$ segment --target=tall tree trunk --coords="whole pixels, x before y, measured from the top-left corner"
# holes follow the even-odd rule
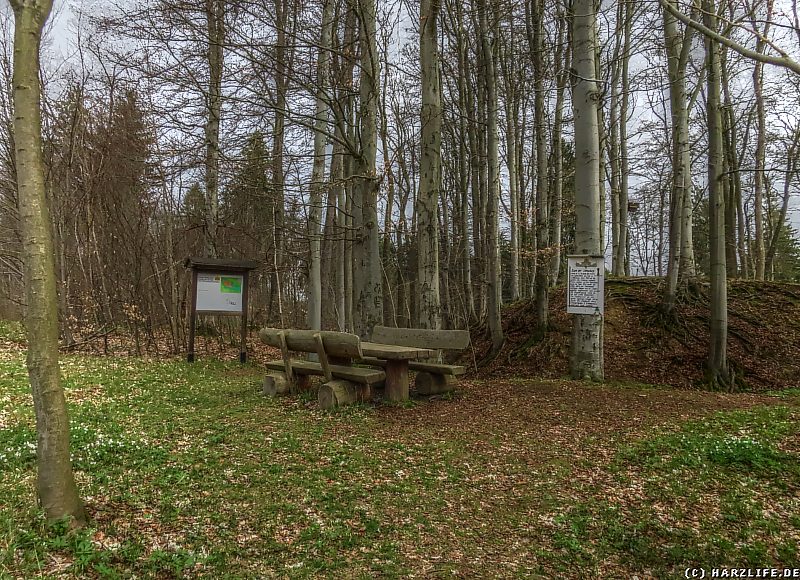
[[[417,263],[417,327],[422,328],[436,329],[441,327],[441,307],[439,289],[439,253],[438,202],[441,185],[441,138],[442,118],[441,95],[439,83],[438,22],[440,0],[422,0],[420,4],[420,53],[422,97],[421,103],[420,186],[416,201],[418,258]]]
[[[722,113],[723,157],[723,188],[725,200],[725,227],[726,253],[726,267],[728,277],[736,278],[740,273],[737,267],[737,251],[740,257],[741,275],[746,275],[746,261],[740,245],[745,240],[741,239],[737,245],[737,210],[739,205],[737,201],[740,197],[741,189],[741,181],[737,151],[737,128],[730,89],[727,59],[728,50],[725,46],[720,48],[720,79],[722,91]],[[740,224],[743,226],[742,220],[738,220]]]
[[[332,256],[334,275],[336,322],[338,330],[342,332],[346,331],[346,312],[345,299],[346,295],[345,280],[345,264],[346,228],[344,169],[344,147],[338,140],[334,145],[331,167],[331,182],[336,204],[335,217],[334,240],[332,244],[335,249],[335,256]],[[342,123],[337,122],[335,134],[339,139],[343,138]]]
[[[478,10],[479,14],[480,36],[483,65],[483,82],[486,92],[487,174],[486,235],[487,259],[486,263],[487,277],[487,315],[489,331],[492,344],[492,354],[498,353],[504,342],[501,314],[502,290],[500,270],[499,233],[499,204],[500,180],[498,147],[499,143],[498,126],[498,107],[496,61],[490,36],[487,2],[492,0],[479,0]],[[498,38],[497,32],[498,22],[493,10],[492,19],[492,27],[495,44]]]
[[[285,178],[284,163],[286,100],[288,86],[287,67],[287,34],[289,7],[287,0],[274,0],[276,20],[275,69],[276,100],[274,111],[274,121],[272,151],[272,180],[273,198],[270,205],[272,232],[270,232],[271,244],[271,254],[270,259],[272,271],[268,309],[268,317],[272,318],[273,304],[277,303],[278,319],[282,328],[284,323],[283,310],[283,300],[280,275],[283,262],[284,235],[282,235],[284,227],[284,200]]]
[[[766,124],[763,91],[763,63],[756,61],[754,66],[753,77],[753,82],[757,121],[757,141],[755,157],[754,196],[755,242],[754,246],[755,260],[755,279],[764,281],[766,259],[764,237],[764,218],[763,214],[764,192],[764,180],[766,149]],[[766,15],[763,35],[758,37],[756,43],[756,52],[763,53],[766,47],[765,39],[768,39],[774,0],[766,0]],[[756,15],[751,13],[751,24],[757,31]]]
[[[614,54],[611,65],[609,115],[609,132],[606,144],[610,181],[612,267],[611,271],[614,276],[621,276],[624,272],[624,264],[619,263],[618,258],[620,243],[620,192],[621,188],[620,131],[619,115],[620,101],[619,87],[621,76],[621,54],[624,35],[621,29],[624,21],[624,11],[626,2],[617,2]]]
[[[476,320],[475,302],[472,287],[472,276],[470,242],[469,209],[469,186],[470,172],[468,162],[468,151],[467,146],[469,131],[466,118],[466,112],[470,110],[470,101],[467,95],[467,80],[468,76],[467,53],[461,2],[455,1],[455,10],[458,58],[458,84],[459,108],[464,114],[459,115],[459,171],[461,200],[460,201],[460,216],[461,232],[459,254],[462,266],[464,298],[467,322]]]
[[[11,0],[15,18],[13,84],[14,126],[14,144],[26,303],[27,365],[34,404],[37,432],[37,492],[48,521],[68,517],[77,525],[82,525],[86,518],[83,505],[79,497],[70,461],[69,422],[66,402],[61,382],[58,361],[58,304],[55,264],[49,205],[45,190],[44,163],[42,153],[40,103],[39,58],[42,29],[52,7],[52,0]]]
[[[630,85],[629,70],[632,30],[635,3],[631,2],[624,2],[624,23],[623,30],[624,38],[622,55],[621,84],[621,98],[619,114],[619,145],[620,167],[618,232],[619,242],[617,253],[614,261],[620,265],[617,275],[630,275],[628,216],[629,179],[628,136],[627,124],[630,96]]]
[[[518,150],[517,145],[519,128],[519,92],[517,88],[518,78],[515,48],[515,31],[512,23],[508,32],[508,37],[500,48],[499,54],[504,83],[505,95],[504,99],[506,127],[506,151],[509,189],[510,221],[510,264],[509,273],[511,289],[511,300],[516,301],[520,299],[520,242],[519,237],[520,203],[518,169]],[[513,23],[513,12],[508,15]]]
[[[573,99],[575,142],[575,204],[576,224],[575,245],[577,254],[602,255],[600,175],[600,145],[598,120],[599,87],[596,78],[596,12],[594,0],[573,0]],[[603,381],[603,319],[601,315],[574,315],[570,364],[572,377],[577,379]]]
[[[668,10],[664,8],[664,22],[665,44],[667,54],[672,127],[671,131],[672,153],[672,183],[670,199],[670,229],[668,266],[664,302],[665,311],[671,312],[675,305],[679,280],[687,273],[684,268],[691,255],[685,257],[684,252],[692,250],[683,244],[686,237],[684,228],[691,230],[691,153],[688,126],[688,101],[685,78],[693,29],[687,26],[683,36],[678,32],[676,20]],[[685,215],[688,207],[688,223]]]
[[[218,257],[217,232],[219,208],[219,142],[222,96],[221,88],[223,64],[223,48],[225,40],[225,0],[206,0],[206,10],[208,41],[208,50],[207,55],[209,70],[208,115],[205,127],[206,150],[205,171],[205,186],[206,192],[205,209],[204,252],[207,257]]]
[[[721,185],[723,177],[723,134],[720,94],[720,61],[718,44],[707,37],[705,41],[707,60],[707,109],[709,144],[708,164],[710,261],[711,287],[710,348],[708,364],[708,378],[712,387],[728,386],[730,381],[727,359],[727,289],[725,239],[725,200]],[[703,19],[705,26],[713,30],[717,30],[717,20],[713,0],[703,0]]]
[[[562,234],[563,176],[563,144],[562,140],[563,122],[564,95],[569,77],[569,70],[571,66],[571,51],[564,47],[566,40],[568,23],[559,2],[558,24],[558,37],[555,62],[556,67],[560,67],[557,77],[557,87],[551,152],[552,160],[550,166],[552,177],[551,191],[552,205],[551,219],[552,239],[554,246],[553,255],[551,259],[551,284],[556,285],[559,279],[562,253]]]
[[[518,123],[516,98],[513,86],[517,80],[510,75],[504,75],[506,79],[506,133],[507,165],[509,180],[510,214],[510,264],[511,300],[515,301],[520,299],[520,246],[519,241],[520,199],[518,186],[517,131]]]
[[[327,135],[329,108],[327,101],[331,39],[333,20],[333,0],[325,0],[323,6],[317,66],[317,88],[315,108],[314,139],[314,156],[310,190],[311,204],[309,216],[310,267],[309,274],[308,327],[317,330],[321,329],[322,319],[321,237],[322,201],[324,188]]]
[[[536,324],[535,337],[545,337],[549,324],[549,280],[548,253],[550,244],[549,229],[549,204],[547,154],[547,120],[545,108],[545,88],[544,84],[545,72],[544,14],[545,6],[544,0],[531,0],[530,5],[531,17],[529,21],[533,28],[531,35],[533,42],[534,100],[534,129],[536,152],[536,210],[535,217],[537,248],[536,260],[535,295]]]
[[[474,261],[473,274],[473,282],[478,284],[478,303],[475,308],[477,319],[482,319],[486,311],[486,295],[485,288],[486,276],[485,251],[485,208],[482,191],[485,187],[485,150],[478,120],[485,118],[484,95],[482,76],[483,59],[481,46],[478,50],[475,68],[476,83],[474,88],[472,82],[466,83],[466,90],[468,109],[468,139],[470,147],[471,179],[470,189],[472,200],[472,232]],[[470,67],[469,59],[464,63]],[[472,72],[469,67],[464,69]]]
[[[353,210],[355,235],[354,254],[355,333],[364,338],[369,337],[375,325],[381,324],[383,319],[382,286],[377,208],[377,198],[379,182],[375,167],[378,135],[377,120],[377,111],[379,100],[379,65],[376,35],[376,9],[375,0],[359,0],[359,34],[361,58],[360,105],[360,150],[356,160],[356,170],[357,180]]]

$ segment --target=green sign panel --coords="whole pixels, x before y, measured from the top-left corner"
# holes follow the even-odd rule
[[[222,276],[221,278],[220,287],[221,293],[241,294],[242,290],[242,277],[228,277]]]

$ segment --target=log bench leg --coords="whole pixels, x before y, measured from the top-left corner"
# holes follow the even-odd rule
[[[418,393],[424,395],[432,395],[441,394],[453,391],[457,382],[456,376],[437,374],[426,372],[417,372],[415,380],[415,388]]]
[[[272,397],[279,395],[295,394],[309,390],[311,378],[307,375],[295,375],[295,380],[294,384],[287,378],[285,373],[276,371],[268,373],[264,378],[263,385],[263,391],[264,395]]]
[[[263,386],[263,394],[270,397],[289,394],[291,390],[290,382],[284,373],[274,372],[270,372],[264,377]]]
[[[322,385],[319,390],[318,397],[319,404],[322,409],[329,410],[345,405],[360,402],[365,402],[371,399],[371,390],[369,385],[365,385],[343,380],[332,380]]]
[[[386,376],[385,385],[385,397],[388,401],[397,402],[405,401],[409,400],[409,364],[408,360],[388,360],[385,371]]]

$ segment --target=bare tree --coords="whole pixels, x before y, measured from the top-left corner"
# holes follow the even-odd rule
[[[68,413],[58,365],[58,301],[56,287],[56,273],[49,204],[46,194],[41,132],[39,58],[42,29],[52,7],[51,0],[11,0],[15,18],[14,63],[13,84],[14,132],[19,211],[22,236],[26,305],[27,363],[35,410],[37,430],[37,488],[40,501],[48,519],[70,518],[74,524],[83,525],[86,517],[73,475],[70,456]]]

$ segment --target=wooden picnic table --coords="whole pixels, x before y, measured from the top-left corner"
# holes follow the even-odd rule
[[[366,342],[361,342],[361,348],[364,355],[386,361],[385,372],[386,376],[385,389],[385,398],[390,401],[405,401],[409,399],[409,361],[434,357],[438,353],[434,350],[421,348]]]

